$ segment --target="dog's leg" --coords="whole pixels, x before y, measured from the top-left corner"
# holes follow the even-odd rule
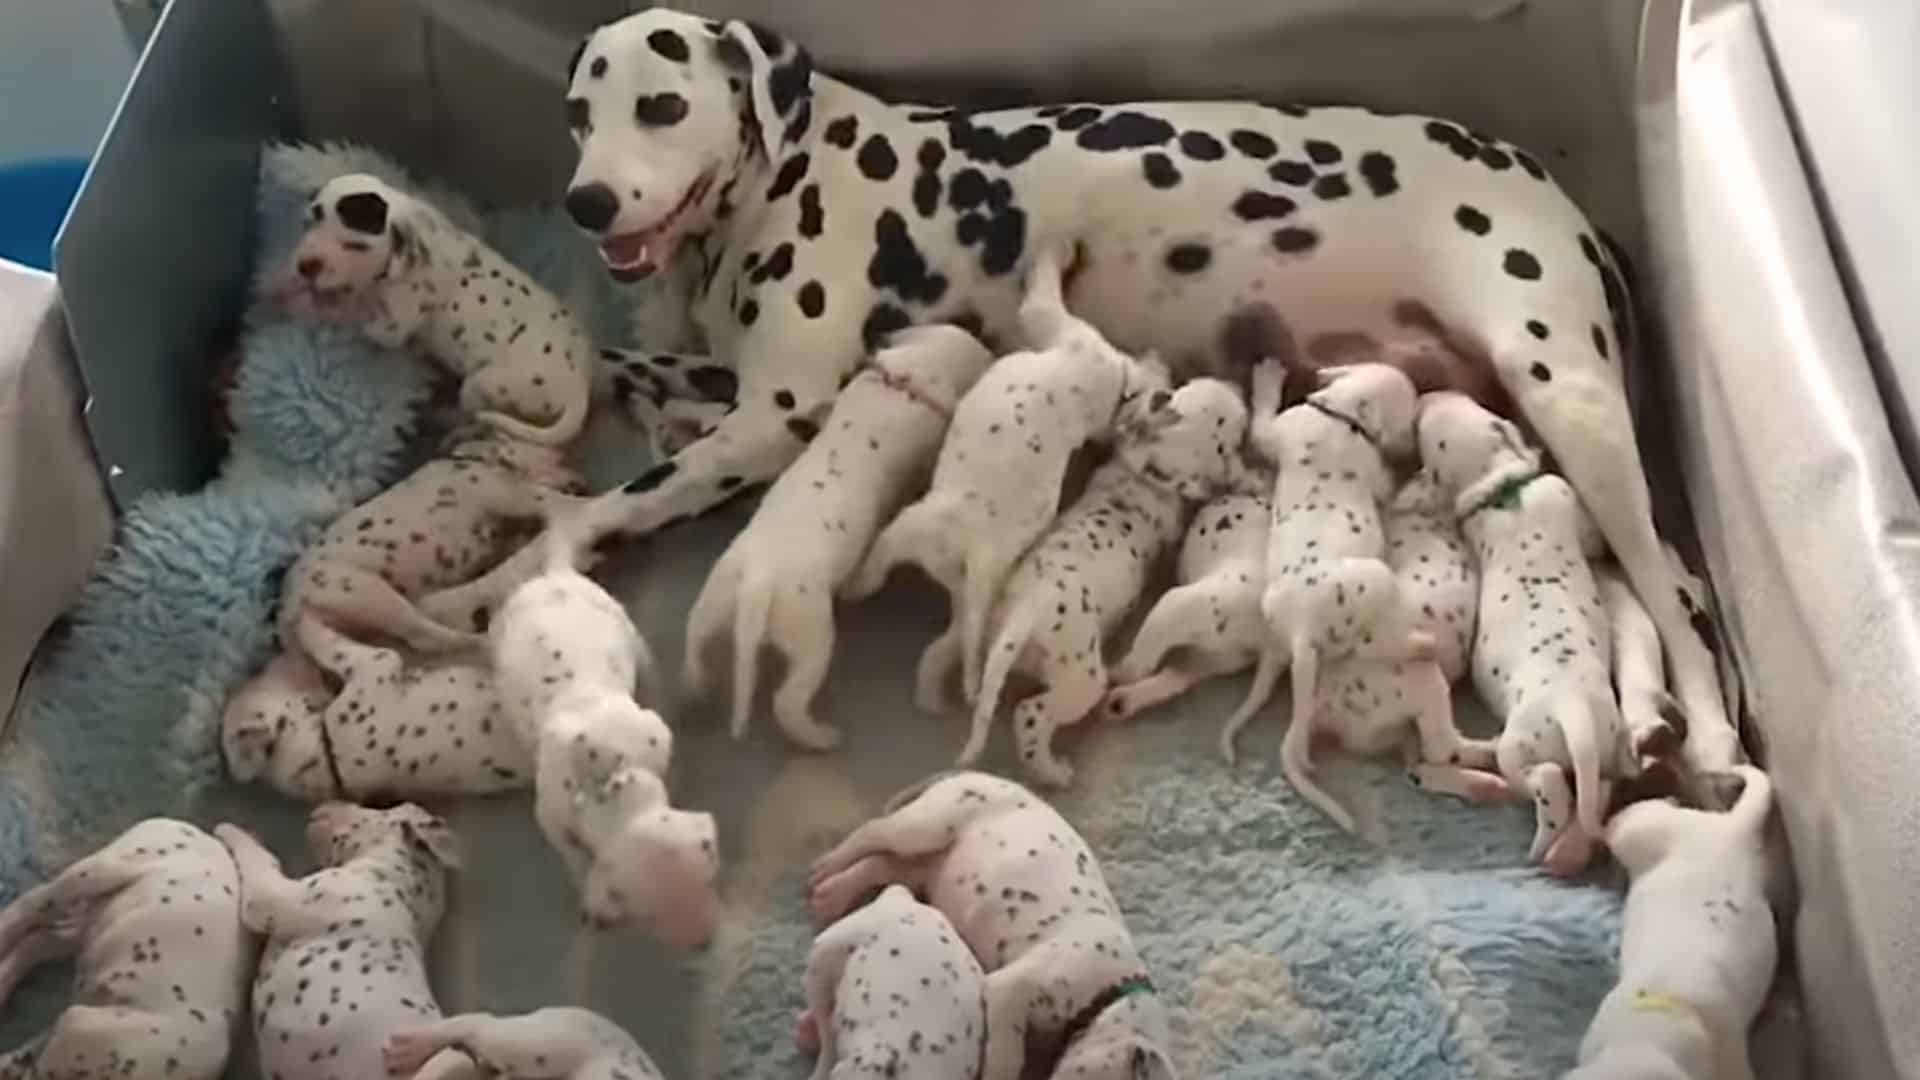
[[[1076,257],[1076,247],[1070,243],[1057,243],[1045,246],[1037,253],[1028,270],[1024,296],[1016,314],[1027,346],[1032,351],[1044,351],[1055,346],[1070,329],[1085,325],[1068,311],[1064,298],[1064,276]]]
[[[1056,955],[1043,945],[1025,954],[1017,961],[988,974],[986,982],[986,1040],[981,1080],[1020,1080],[1025,1063],[1025,1049],[1034,1006],[1048,993],[1047,985],[1058,977],[1054,972],[1071,969],[1075,958]]]
[[[323,564],[311,571],[296,625],[297,645],[314,655],[301,624],[324,617],[398,639],[418,651],[425,653],[455,652],[481,645],[479,636],[455,631],[433,620],[378,574],[336,564]]]
[[[132,844],[123,844],[125,836],[104,848],[74,862],[52,879],[27,890],[0,912],[0,954],[10,954],[35,932],[64,924],[84,921],[96,902],[108,898],[136,880],[147,868],[153,856],[134,853]]]
[[[1014,711],[1013,723],[1019,754],[1024,765],[1039,781],[1058,788],[1071,784],[1075,773],[1073,766],[1055,756],[1052,744],[1059,729],[1080,723],[1097,709],[1109,686],[1101,654],[1098,625],[1092,625],[1089,631],[1082,654],[1069,656],[1054,648],[1044,671],[1045,690],[1021,702]]]
[[[917,708],[931,715],[944,715],[950,703],[946,686],[960,665],[960,628],[957,620],[950,620],[943,632],[922,653],[916,665],[915,686],[915,703]]]
[[[682,685],[695,696],[703,696],[711,688],[705,654],[735,616],[737,591],[741,579],[731,547],[713,566],[689,614],[684,646]]]
[[[1457,728],[1452,706],[1451,689],[1438,664],[1432,661],[1413,661],[1406,666],[1408,695],[1417,709],[1413,721],[1418,737],[1420,761],[1427,764],[1457,766],[1472,770],[1489,770],[1495,767],[1497,740],[1467,738]]]
[[[1407,770],[1408,781],[1424,790],[1478,804],[1488,804],[1508,801],[1514,797],[1514,792],[1508,781],[1496,773],[1454,766],[1417,762],[1409,763]]]
[[[0,1007],[4,1007],[19,984],[30,972],[41,965],[70,956],[78,949],[82,927],[75,924],[40,928],[31,931],[0,955]]]
[[[837,990],[847,963],[856,949],[871,937],[871,928],[857,915],[843,919],[822,931],[816,938],[809,951],[803,981],[806,1008],[818,1033],[817,1060],[813,1080],[828,1080],[833,1070],[836,1048],[835,1001]]]
[[[1615,685],[1622,714],[1635,754],[1663,754],[1679,749],[1686,734],[1684,718],[1667,689],[1659,637],[1648,614],[1626,582],[1609,566],[1595,565],[1594,575],[1611,630]]]
[[[772,613],[771,635],[787,655],[786,670],[771,702],[775,719],[788,738],[805,749],[824,751],[837,747],[841,736],[837,728],[820,723],[812,716],[812,703],[826,679],[834,648],[836,631],[831,592],[817,584],[785,584]]]
[[[1275,637],[1261,652],[1246,699],[1229,718],[1221,732],[1219,745],[1222,756],[1231,767],[1237,761],[1237,739],[1242,729],[1270,700],[1279,677],[1287,668],[1286,651]]]
[[[816,925],[823,926],[833,923],[855,908],[867,897],[895,883],[907,884],[919,892],[922,886],[923,868],[917,859],[900,857],[887,852],[875,852],[858,857],[843,868],[824,874],[815,871],[809,890],[809,909]]]
[[[1536,828],[1529,850],[1528,859],[1537,862],[1542,861],[1553,843],[1574,819],[1574,794],[1565,768],[1557,763],[1541,762],[1526,770],[1524,787],[1530,794],[1535,804]]]
[[[992,538],[977,538],[965,556],[962,588],[956,599],[957,609],[955,615],[961,626],[963,698],[969,703],[976,701],[982,694],[982,674],[995,602],[1022,552],[1036,538],[1031,535],[1009,535],[1010,530],[998,530]]]
[[[1102,708],[1103,716],[1115,720],[1126,719],[1181,695],[1203,681],[1235,673],[1246,666],[1246,657],[1241,650],[1231,649],[1216,651],[1201,647],[1144,678],[1114,688],[1107,694]]]
[[[341,682],[342,688],[336,699],[346,695],[354,686],[366,680],[383,681],[395,678],[404,666],[404,660],[396,650],[356,641],[320,619],[303,618],[296,625],[303,652],[321,668]]]
[[[583,883],[591,866],[592,854],[574,828],[576,816],[575,783],[575,753],[570,739],[566,734],[543,730],[538,740],[535,767],[535,820],[552,849],[563,859],[573,883]]]
[[[1204,646],[1207,634],[1218,622],[1214,614],[1223,598],[1211,578],[1168,590],[1155,604],[1141,623],[1125,656],[1112,667],[1113,682],[1124,684],[1138,682],[1154,671],[1174,649]]]
[[[286,877],[277,858],[249,833],[230,824],[220,824],[213,831],[232,855],[239,875],[242,923],[256,934],[289,936],[308,930],[318,932],[332,921],[326,911],[308,913],[301,904],[302,888],[299,883]]]
[[[977,810],[967,799],[964,788],[957,785],[936,786],[887,815],[868,820],[857,827],[833,849],[816,859],[810,870],[810,882],[814,882],[845,869],[869,855],[889,855],[910,859],[938,854],[949,847],[957,830],[972,819]]]
[[[473,1058],[485,1075],[508,1076],[530,1080],[565,1080],[605,1051],[591,1032],[564,1022],[560,1010],[544,1009],[523,1015],[501,1016],[485,1013],[459,1014],[426,1026],[394,1030],[383,1048],[383,1059],[391,1075],[411,1074],[443,1050],[458,1050]]]

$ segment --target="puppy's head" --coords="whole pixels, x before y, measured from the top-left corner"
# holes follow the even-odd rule
[[[1413,384],[1403,372],[1391,364],[1369,362],[1342,367],[1323,368],[1316,372],[1320,387],[1308,395],[1309,399],[1356,421],[1386,457],[1403,461],[1414,452],[1414,425],[1417,397]]]
[[[332,801],[319,804],[310,813],[306,829],[309,847],[316,860],[324,866],[338,866],[364,856],[389,850],[404,854],[407,860],[441,870],[458,869],[461,862],[454,835],[444,820],[412,802],[385,809],[372,809],[344,802]]]
[[[403,276],[417,261],[416,233],[410,221],[414,200],[376,178],[366,174],[351,174],[329,181],[309,200],[305,232],[279,275],[274,289],[288,307],[303,314],[322,317],[355,318],[363,314],[388,281]]]
[[[1420,400],[1415,423],[1421,461],[1440,483],[1460,499],[1477,484],[1538,471],[1541,465],[1539,452],[1528,446],[1517,426],[1491,412],[1461,392],[1445,391],[1424,395]]]
[[[1225,381],[1204,377],[1190,381],[1174,391],[1156,391],[1148,396],[1147,407],[1121,428],[1119,455],[1135,470],[1151,480],[1175,487],[1186,500],[1202,500],[1227,484],[1246,432],[1247,410],[1239,395]]]
[[[717,829],[711,814],[673,809],[663,798],[628,815],[598,844],[583,889],[582,900],[586,921],[603,929],[635,922],[678,950],[704,947],[712,938],[718,922],[718,899],[714,884],[718,869]]]
[[[770,31],[737,20],[725,24],[655,7],[599,28],[583,42],[570,65],[566,118],[580,155],[564,204],[577,225],[596,239],[611,274],[623,280],[637,280],[670,263],[687,235],[704,232],[730,215],[729,193],[751,161],[767,172],[778,169],[811,127],[812,65],[807,53]]]
[[[1051,1076],[1076,1080],[1172,1080],[1177,1075],[1168,1054],[1162,1048],[1168,1041],[1163,1007],[1152,994],[1136,994],[1123,997],[1101,1012],[1088,1027],[1085,1034],[1067,1047]]]
[[[995,357],[976,337],[956,325],[937,323],[915,326],[896,332],[874,358],[875,365],[894,376],[905,379],[919,392],[950,411],[994,361]]]
[[[221,746],[228,771],[234,779],[245,783],[277,771],[279,779],[307,798],[327,798],[338,794],[333,787],[319,728],[325,710],[335,696],[319,670],[303,657],[290,651],[276,654],[260,672],[241,686],[229,700],[222,717]]]

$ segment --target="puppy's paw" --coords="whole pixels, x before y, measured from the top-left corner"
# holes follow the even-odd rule
[[[821,1039],[818,1020],[810,1009],[801,1011],[796,1017],[793,1032],[794,1043],[801,1053],[810,1056],[817,1055],[821,1048]]]
[[[1438,643],[1434,635],[1425,631],[1416,631],[1408,635],[1406,643],[1406,656],[1409,661],[1434,661],[1438,655]]]
[[[439,1047],[433,1039],[423,1031],[403,1029],[390,1034],[382,1049],[382,1060],[388,1074],[398,1076],[409,1076],[416,1072],[432,1055]]]

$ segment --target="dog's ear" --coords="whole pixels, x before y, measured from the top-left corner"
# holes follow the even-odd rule
[[[565,72],[565,86],[570,87],[592,35],[590,34],[581,38],[572,51],[567,62]]]
[[[743,20],[730,20],[724,27],[715,50],[722,63],[746,77],[753,123],[760,149],[769,161],[775,160],[781,147],[802,137],[810,123],[812,108],[812,61],[810,55],[796,44],[767,29]]]
[[[435,860],[448,870],[459,870],[463,863],[457,840],[451,829],[443,819],[423,810],[403,818],[401,828],[409,841],[421,847]]]
[[[372,236],[378,236],[387,230],[390,208],[388,200],[381,194],[371,191],[356,191],[342,196],[335,201],[333,210],[341,224],[350,230]]]
[[[229,775],[236,781],[249,782],[259,777],[272,759],[277,733],[276,724],[260,711],[241,705],[230,712],[222,732],[222,749]]]

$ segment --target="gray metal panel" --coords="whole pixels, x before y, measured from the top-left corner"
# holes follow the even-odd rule
[[[116,503],[153,489],[190,490],[208,478],[217,462],[208,379],[214,356],[242,303],[254,245],[252,203],[260,141],[282,131],[281,78],[272,24],[258,0],[192,0],[167,6],[55,245],[55,268],[85,388],[92,400],[86,420]]]

